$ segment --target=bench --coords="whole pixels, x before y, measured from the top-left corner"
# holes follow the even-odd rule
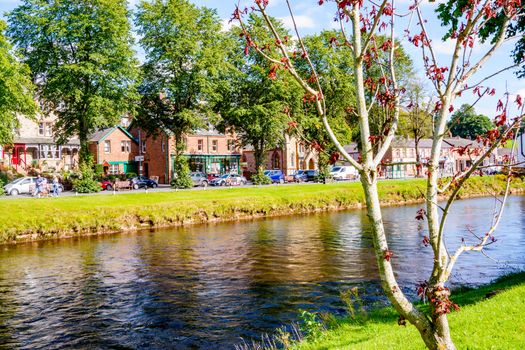
[[[117,190],[126,189],[130,190],[132,189],[131,182],[128,180],[124,180],[126,181],[115,181],[114,184],[114,189]]]

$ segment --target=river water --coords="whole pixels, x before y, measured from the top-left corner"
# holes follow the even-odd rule
[[[357,286],[367,306],[385,303],[381,295],[365,211],[350,211],[200,226],[168,230],[35,243],[0,247],[0,348],[84,348],[140,349],[232,348],[241,339],[255,339],[297,319],[300,309],[343,313],[339,292]],[[451,283],[475,285],[485,283],[506,272],[525,268],[525,197],[516,196],[509,199],[502,223],[496,235],[498,241],[486,249],[490,259],[478,253],[465,254],[455,270]],[[415,298],[415,284],[427,278],[431,266],[430,249],[422,244],[424,232],[414,218],[419,205],[384,209],[384,219],[400,285],[411,297]],[[447,225],[449,249],[460,245],[461,238],[472,239],[471,231],[481,233],[490,224],[494,199],[483,198],[457,202]]]

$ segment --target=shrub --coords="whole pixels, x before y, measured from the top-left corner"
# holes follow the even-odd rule
[[[3,186],[5,185],[5,183],[1,177],[0,179],[0,196],[3,196],[5,193]]]
[[[251,176],[251,178],[252,182],[256,185],[265,185],[270,184],[272,183],[271,179],[267,176],[264,175],[264,171],[262,167],[259,167],[258,172]]]
[[[179,156],[175,161],[175,178],[171,182],[171,186],[174,188],[184,189],[193,187],[193,182],[190,176],[190,170],[187,161],[186,157]]]
[[[102,189],[98,181],[94,180],[94,171],[87,166],[83,165],[80,170],[80,175],[78,179],[73,180],[73,188],[76,192],[81,193],[91,193],[98,192]]]

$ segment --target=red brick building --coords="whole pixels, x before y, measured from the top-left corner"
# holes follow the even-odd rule
[[[103,165],[104,173],[109,174],[136,173],[139,171],[138,164],[135,158],[139,153],[139,142],[123,127],[117,126],[98,131],[91,135],[89,142],[89,152],[93,155],[95,164],[99,164]]]

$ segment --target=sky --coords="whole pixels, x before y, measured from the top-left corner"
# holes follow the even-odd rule
[[[335,11],[334,4],[330,2],[322,6],[318,6],[318,0],[291,0],[293,11],[301,36],[314,34],[326,29],[338,28],[339,24],[333,21]],[[525,79],[519,80],[512,72],[508,71],[484,83],[496,89],[496,95],[489,98],[483,98],[475,107],[476,111],[492,118],[497,115],[496,106],[498,99],[502,98],[506,90],[513,95],[518,94],[525,98]],[[449,65],[454,44],[451,40],[444,43],[441,39],[444,33],[444,28],[435,20],[433,12],[440,0],[432,3],[423,0],[422,12],[428,20],[427,31],[432,39],[440,67]],[[240,1],[241,7],[253,5],[253,1],[245,0],[189,0],[196,5],[215,8],[225,27],[229,26],[228,22],[236,5]],[[513,43],[509,42],[483,67],[482,74],[477,74],[469,85],[473,85],[475,82],[511,64],[510,52]],[[268,10],[269,14],[282,20],[287,28],[292,31],[292,22],[285,0],[270,0]],[[424,77],[424,73],[420,51],[410,43],[405,40],[402,44],[412,58],[418,76]],[[3,14],[21,4],[21,0],[0,0],[0,14]],[[466,93],[453,105],[457,110],[462,103],[472,103],[475,99],[472,93]],[[475,46],[473,58],[478,57],[485,52],[487,45],[480,45]],[[400,12],[409,5],[409,0],[397,0],[395,7]],[[407,20],[399,19],[397,23],[401,27],[398,31],[401,36],[408,24]],[[131,8],[134,9],[139,0],[128,0]],[[139,57],[142,51],[138,48]],[[414,28],[415,20],[411,24]]]

